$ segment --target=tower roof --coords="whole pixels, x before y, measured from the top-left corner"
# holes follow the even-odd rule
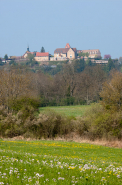
[[[65,47],[66,48],[71,48],[68,42]]]

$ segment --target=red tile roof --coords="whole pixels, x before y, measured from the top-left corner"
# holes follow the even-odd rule
[[[49,53],[47,52],[42,53],[40,52],[36,52],[36,57],[42,57],[49,56]]]

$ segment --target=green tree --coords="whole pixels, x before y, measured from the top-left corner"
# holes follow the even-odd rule
[[[89,57],[89,53],[88,52],[84,54],[86,55],[84,56]]]
[[[6,53],[4,57],[5,61],[8,60],[8,55]]]
[[[85,63],[84,59],[77,59],[73,61],[72,64],[74,68],[74,71],[77,72],[78,72],[78,73],[83,71],[85,67]]]
[[[115,66],[113,60],[110,58],[109,58],[107,66],[107,70],[109,71],[113,69],[114,67],[115,69]]]
[[[80,56],[85,57],[85,53],[78,53],[78,56],[80,57],[82,57]]]
[[[44,47],[42,47],[41,50],[42,53],[46,52],[45,51]]]
[[[1,57],[0,59],[0,66],[4,65],[4,61],[3,63]]]
[[[19,65],[14,61],[16,60],[11,60],[9,63],[9,65],[15,66]]]
[[[33,67],[34,65],[38,65],[38,63],[39,62],[35,61],[34,56],[33,54],[29,53],[27,58],[28,60],[26,63],[27,66],[29,66]]]
[[[87,56],[85,57],[89,57],[89,53],[87,52],[85,53],[79,53],[78,56],[81,57],[81,56],[83,57]]]
[[[88,66],[92,66],[92,63],[90,59],[87,59],[85,62],[86,65]]]
[[[34,55],[30,53],[29,53],[27,57],[28,60],[29,58],[29,62],[32,62],[34,59]]]

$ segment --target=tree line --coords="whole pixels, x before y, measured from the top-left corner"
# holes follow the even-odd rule
[[[80,60],[75,60],[70,64],[67,62],[61,64],[60,70],[52,75],[45,70],[49,67],[46,66],[35,71],[31,68],[26,66],[18,66],[14,65],[6,67],[2,67],[0,71],[1,75],[0,86],[0,99],[1,105],[5,105],[8,109],[12,106],[14,101],[26,97],[32,97],[39,101],[40,106],[47,106],[66,105],[89,104],[93,102],[98,102],[100,98],[100,94],[99,94],[102,89],[102,85],[104,81],[106,81],[109,76],[109,72],[104,68],[108,66],[96,65],[91,63],[87,63],[82,59]],[[110,69],[113,70],[113,62]],[[31,57],[29,56],[31,61],[33,61]],[[58,69],[53,69],[56,70]]]

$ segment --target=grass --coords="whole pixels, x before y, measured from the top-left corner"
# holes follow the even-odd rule
[[[75,117],[79,117],[83,116],[87,109],[93,105],[77,105],[75,106],[58,106],[46,107],[42,107],[40,108],[40,112],[44,113],[49,111],[53,111],[57,113],[71,117],[71,116]]]
[[[40,184],[53,185],[71,185],[75,184],[80,185],[92,185],[104,184],[110,185],[114,184],[118,185],[122,184],[122,149],[118,149],[88,144],[83,144],[72,142],[47,141],[14,141],[0,140],[0,184],[19,185],[36,185]]]

